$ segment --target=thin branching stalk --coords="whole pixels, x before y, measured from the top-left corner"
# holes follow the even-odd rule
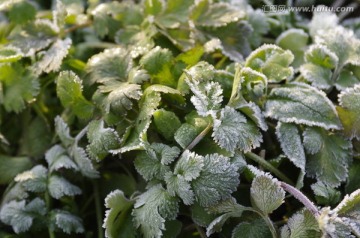
[[[291,194],[305,206],[317,219],[319,217],[320,213],[318,209],[314,204],[314,203],[309,200],[301,191],[290,185],[286,183],[282,182],[280,182],[280,186],[286,191]]]
[[[101,202],[99,188],[98,183],[97,181],[93,181],[94,193],[95,202],[96,216],[97,222],[98,238],[104,238],[104,234],[102,226],[102,215],[103,215]]]

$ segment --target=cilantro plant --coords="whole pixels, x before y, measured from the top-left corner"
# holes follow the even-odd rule
[[[347,15],[317,10],[310,17],[299,12],[266,12],[259,1],[174,0],[110,1],[61,0],[51,1],[1,0],[0,5],[0,188],[2,193],[0,207],[0,237],[110,237],[234,237],[283,238],[360,237],[360,71],[360,35],[358,19]],[[263,1],[270,6],[273,1]]]

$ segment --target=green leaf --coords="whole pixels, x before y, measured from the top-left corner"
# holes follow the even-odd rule
[[[341,196],[341,193],[337,190],[327,185],[322,182],[318,182],[312,185],[311,186],[311,187],[314,192],[316,201],[317,201],[317,204],[326,205],[333,205],[337,204],[340,200]]]
[[[58,199],[62,198],[64,196],[72,196],[81,194],[81,189],[78,187],[70,183],[69,181],[62,177],[55,175],[51,175],[48,182],[48,189],[49,193],[53,198]]]
[[[11,45],[21,49],[25,56],[35,56],[35,54],[41,50],[43,50],[52,44],[56,38],[55,36],[58,34],[58,27],[54,23],[47,19],[38,19],[28,24],[25,25],[20,32],[14,34],[10,36]],[[61,42],[61,40],[58,41]]]
[[[360,139],[360,120],[359,116],[360,110],[360,102],[359,104],[360,96],[360,83],[352,88],[347,89],[343,91],[339,94],[339,101],[340,107],[337,107],[338,114],[344,128],[344,133],[347,138],[351,139],[355,138]]]
[[[134,202],[126,198],[122,191],[116,190],[108,194],[105,200],[105,207],[108,209],[105,214],[105,220],[104,218],[103,228],[105,228],[105,233],[106,237],[112,238],[123,237],[135,237],[134,227],[130,227],[127,225],[132,225],[132,221],[131,219],[130,212]]]
[[[265,214],[270,214],[275,210],[283,203],[285,196],[285,192],[280,186],[278,180],[274,179],[268,174],[263,173],[262,175],[255,177],[252,183],[250,191],[252,200],[254,204],[259,210]]]
[[[348,176],[348,169],[352,156],[352,144],[339,135],[326,131],[320,128],[312,128],[308,127],[303,133],[304,141],[304,146],[309,155],[306,158],[308,159],[306,169],[309,176],[316,176],[317,179],[327,185],[333,187],[339,186],[341,182],[345,181]]]
[[[221,50],[224,55],[228,57],[232,60],[236,62],[243,62],[245,57],[250,54],[251,50],[250,43],[251,39],[249,39],[253,30],[247,21],[239,21],[237,22],[233,22],[223,26],[214,28],[215,27],[201,28],[202,32],[207,39],[213,43],[217,41],[216,48]]]
[[[286,50],[290,50],[294,55],[294,60],[292,64],[295,68],[298,68],[304,61],[304,50],[307,45],[309,37],[307,33],[306,33],[301,29],[293,29],[295,28],[282,32],[281,34],[276,40],[276,44],[282,48]]]
[[[212,154],[204,156],[204,165],[199,177],[191,182],[192,187],[195,194],[196,201],[198,201],[201,206],[207,207],[213,205],[217,202],[221,200],[226,199],[230,197],[231,193],[235,191],[239,182],[237,170],[237,167],[232,164],[231,163],[229,158],[218,154]]]
[[[290,50],[285,50],[275,45],[266,44],[253,51],[247,58],[245,63],[245,67],[248,67],[263,74],[268,78],[269,82],[278,82],[285,79],[292,77],[293,73],[293,68],[289,66],[293,61],[294,57]]]
[[[57,171],[63,168],[67,169],[71,169],[77,171],[79,170],[78,166],[76,165],[72,159],[70,159],[66,153],[66,151],[63,147],[59,145],[55,145],[48,150],[45,155],[45,160],[47,161],[49,169],[50,172]]]
[[[48,171],[45,167],[41,165],[37,165],[30,170],[24,172],[17,175],[14,179],[15,182],[21,182],[25,190],[38,193],[44,192],[47,188],[47,181]]]
[[[47,73],[53,72],[57,72],[59,70],[63,60],[67,55],[72,43],[72,39],[68,38],[63,39],[65,40],[57,39],[46,52],[41,52],[42,58],[33,65],[34,74],[39,75],[44,72]]]
[[[281,238],[319,238],[321,237],[318,223],[314,216],[307,210],[305,209],[293,215],[288,221],[286,225],[282,227],[281,232]]]
[[[238,9],[232,7],[230,4],[222,2],[220,3],[213,3],[209,0],[204,0],[196,2],[191,11],[190,19],[193,21],[196,26],[209,27],[218,27],[226,25],[232,22],[236,22],[237,21],[245,16],[245,12]]]
[[[14,1],[17,2],[13,5],[12,6],[9,12],[9,17],[11,21],[12,22],[18,24],[22,24],[32,20],[35,19],[36,14],[36,10],[33,4],[29,2],[25,1],[17,1],[19,2]]]
[[[77,165],[79,169],[81,174],[86,177],[93,178],[97,178],[99,177],[99,173],[94,167],[91,161],[88,157],[84,149],[76,145],[73,146],[73,147],[68,150],[69,154],[73,159]]]
[[[25,109],[25,102],[29,103],[34,100],[35,96],[39,93],[39,83],[38,81],[31,72],[25,69],[19,64],[2,64],[0,67],[0,82],[3,88],[3,98],[1,103],[4,104],[5,109],[9,112],[13,111],[17,113]]]
[[[268,127],[266,123],[264,115],[259,106],[257,106],[254,102],[251,102],[242,104],[236,106],[236,108],[248,117],[254,122],[255,122],[257,126],[261,128],[263,131],[267,131]]]
[[[57,210],[52,210],[50,214],[50,222],[51,222],[56,225],[57,228],[61,229],[64,233],[68,234],[75,233],[84,233],[85,230],[82,223],[82,219],[77,216],[74,215],[67,211],[61,210],[55,209]]]
[[[255,47],[257,47],[261,45],[262,41],[262,36],[267,34],[270,28],[270,25],[268,21],[267,17],[265,13],[259,9],[255,9],[257,10],[247,10],[248,19],[247,20],[253,30],[250,37],[250,44]]]
[[[27,204],[26,204],[25,200],[18,201],[14,200],[2,206],[0,213],[0,220],[6,224],[11,225],[15,233],[17,234],[28,231],[32,225],[35,218],[43,218],[46,213],[46,206],[44,201],[39,198],[36,198]]]
[[[306,160],[304,149],[300,135],[297,126],[293,124],[289,123],[283,123],[279,122],[276,128],[276,134],[280,144],[282,150],[292,163],[297,167],[303,172],[305,172],[305,168]]]
[[[256,102],[260,100],[262,96],[264,96],[267,92],[268,81],[266,76],[265,75],[247,67],[245,67],[241,69],[240,74],[241,80],[244,87],[243,88],[242,93],[243,95],[247,100]]]
[[[134,218],[134,222],[136,227],[141,229],[142,233],[145,238],[161,237],[165,228],[165,219],[172,220],[176,218],[178,211],[178,198],[170,196],[168,192],[159,184],[152,187],[147,191],[141,195],[140,195],[135,204],[132,214]]]
[[[0,63],[8,63],[15,62],[19,60],[23,57],[23,55],[20,49],[15,47],[9,46],[5,47],[2,47],[0,50]]]
[[[135,163],[135,167],[140,174],[147,180],[150,180],[154,178],[163,179],[166,173],[170,171],[169,165],[179,156],[180,150],[176,147],[171,147],[164,144],[154,143],[150,145],[152,146],[147,147],[145,152],[141,152],[136,158]]]
[[[50,147],[53,134],[48,123],[44,118],[39,116],[23,121],[28,125],[27,129],[23,131],[22,137],[20,141],[21,145],[19,154],[25,154],[35,158],[39,158],[43,156],[48,148]]]
[[[280,88],[276,88],[272,89],[265,106],[265,116],[275,119],[285,123],[291,123],[302,124],[310,126],[318,126],[327,129],[341,129],[341,124],[339,120],[333,103],[327,98],[325,93],[305,84],[299,83],[290,83],[292,84],[287,84]]]
[[[82,81],[76,74],[71,71],[61,71],[57,79],[57,85],[56,89],[58,97],[59,97],[62,104],[65,108],[69,108],[80,118],[86,119],[92,116],[93,111],[93,107],[90,101],[86,100],[83,94]]]
[[[16,176],[17,175],[31,168],[32,166],[32,161],[27,157],[13,157],[5,155],[0,155],[0,184],[2,185],[10,183]]]
[[[338,67],[341,68],[347,64],[359,65],[360,59],[359,55],[360,51],[360,40],[354,36],[354,32],[345,28],[341,27],[333,27],[329,30],[320,32],[315,39],[315,43],[317,44],[326,46],[331,51],[335,53],[338,58]]]
[[[144,13],[147,15],[157,15],[163,11],[165,3],[163,0],[148,0],[144,1]]]
[[[114,49],[106,49],[105,51],[95,55],[90,58],[87,63],[87,70],[89,77],[90,83],[95,83],[95,82],[104,84],[110,81],[117,81],[126,82],[128,78],[128,74],[133,66],[133,61],[128,51],[123,48],[116,48]]]
[[[75,140],[70,134],[70,130],[68,126],[60,116],[57,116],[55,119],[55,130],[57,135],[60,139],[64,147],[68,147],[74,143],[75,141]]]
[[[104,128],[104,120],[94,120],[89,123],[89,129],[88,127],[87,137],[89,141],[89,144],[86,149],[89,155],[93,159],[100,160],[104,159],[107,155],[109,150],[118,148],[120,143],[120,139],[117,133],[114,129],[110,128]]]
[[[212,136],[217,143],[223,148],[233,153],[235,149],[238,148],[242,151],[249,151],[254,148],[258,147],[262,141],[262,137],[258,129],[253,123],[248,121],[243,115],[232,108],[228,106],[221,110],[220,117],[214,121],[214,128]]]
[[[175,140],[183,149],[190,145],[192,141],[196,138],[198,134],[197,129],[193,126],[187,123],[185,123],[180,126],[180,127],[175,133],[174,138]]]
[[[255,238],[265,238],[270,237],[272,236],[270,231],[267,225],[263,219],[259,218],[250,222],[242,222],[237,226],[234,229],[232,233],[232,238],[250,237]]]
[[[179,119],[175,113],[171,111],[169,111],[162,109],[158,109],[160,110],[155,111],[153,116],[154,118],[154,123],[157,130],[166,140],[173,140],[175,134],[177,130],[181,127],[181,123]]]
[[[179,174],[177,175],[170,172],[169,172],[165,175],[165,179],[168,193],[172,196],[178,195],[183,201],[185,205],[189,205],[193,204],[194,200],[194,193],[191,189],[191,185],[190,185],[189,181],[186,180],[183,175]]]
[[[209,208],[208,209],[210,212],[215,213],[225,213],[215,219],[208,225],[206,235],[209,236],[215,232],[219,232],[221,231],[223,226],[228,219],[232,217],[241,217],[243,212],[247,209],[241,205],[237,204],[236,200],[234,198],[230,198],[230,199],[225,200],[216,205]]]

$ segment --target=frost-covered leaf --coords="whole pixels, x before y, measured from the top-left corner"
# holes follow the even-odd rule
[[[43,192],[46,190],[47,186],[47,175],[48,171],[45,167],[41,165],[37,165],[30,170],[24,172],[17,175],[14,179],[14,181],[19,182],[21,182],[25,189],[25,190],[33,192]]]
[[[257,126],[261,128],[263,131],[267,131],[268,127],[265,120],[265,117],[259,106],[257,106],[254,102],[250,102],[248,103],[244,103],[236,106],[236,108],[248,117],[254,122],[255,122]]]
[[[179,160],[177,162],[174,169],[174,174],[183,176],[186,181],[191,181],[199,177],[201,171],[202,171],[204,164],[204,159],[203,157],[191,152],[187,150],[181,155],[181,156]]]
[[[281,232],[281,238],[320,238],[321,236],[319,226],[317,221],[313,215],[307,210],[305,209],[293,215],[288,221],[286,225],[282,227]]]
[[[197,201],[203,206],[207,207],[213,205],[220,200],[229,198],[232,192],[236,190],[239,180],[237,171],[237,167],[232,164],[231,163],[229,158],[218,154],[212,154],[204,156],[204,166],[201,172],[200,171],[200,176],[191,182],[192,187],[195,194],[196,201]]]
[[[162,179],[166,173],[170,171],[169,165],[176,159],[180,152],[180,150],[176,147],[171,147],[167,145],[158,143],[154,143],[147,147],[145,152],[141,152],[137,157],[135,161],[135,166],[137,170],[146,180],[150,180],[154,178]]]
[[[332,102],[326,97],[325,93],[305,84],[299,83],[290,83],[292,84],[287,84],[280,88],[276,88],[272,89],[265,106],[265,116],[275,119],[285,123],[289,123],[304,124],[310,126],[319,126],[328,129],[341,129],[341,124],[334,106]]]
[[[243,115],[232,108],[228,106],[221,110],[220,118],[214,121],[214,128],[212,136],[217,143],[223,148],[233,153],[235,149],[238,148],[242,151],[248,151],[259,146],[262,141],[262,137],[257,127],[252,122],[248,121]]]
[[[87,134],[87,137],[89,141],[89,144],[86,149],[89,155],[92,159],[101,160],[105,158],[109,150],[119,148],[120,139],[117,133],[114,129],[110,128],[104,128],[104,120],[95,120],[90,122]]]
[[[210,43],[216,42],[215,49],[219,49],[224,55],[228,57],[232,60],[236,62],[242,62],[246,56],[250,54],[251,50],[250,44],[251,40],[250,37],[253,30],[247,21],[236,21],[223,26],[214,28],[212,27],[205,28],[201,28],[202,32],[209,42]]]
[[[141,229],[142,233],[145,238],[161,237],[165,228],[165,220],[172,220],[176,218],[178,211],[178,200],[176,197],[172,197],[161,185],[155,185],[147,191],[141,195],[139,197],[134,206],[132,214],[134,218],[134,222],[136,227]]]
[[[342,68],[344,65],[348,64],[359,65],[360,59],[359,55],[360,51],[360,40],[355,37],[353,31],[346,29],[342,27],[336,27],[326,31],[322,31],[315,39],[315,43],[317,44],[326,46],[330,50],[335,53],[339,60],[338,63],[338,67]]]
[[[177,130],[181,127],[181,123],[179,119],[175,113],[171,111],[169,111],[162,109],[158,109],[160,110],[155,111],[153,116],[154,118],[154,123],[158,131],[165,139],[169,140],[173,140],[175,134]]]
[[[264,220],[265,219],[259,218],[250,222],[242,222],[237,226],[234,229],[231,237],[234,238],[248,237],[255,238],[265,238],[270,237],[272,236],[270,231],[267,225]]]
[[[327,7],[323,5],[319,5],[313,10],[315,10],[311,21],[309,25],[309,31],[311,36],[314,37],[321,31],[327,31],[334,28],[334,26],[337,26],[338,22],[338,18],[336,14],[334,12],[330,11],[324,11],[324,7],[325,9]]]
[[[2,88],[2,97],[0,101],[4,106],[7,112],[14,112],[18,113],[25,109],[26,103],[31,103],[38,94],[40,86],[37,78],[30,71],[25,69],[19,64],[15,63],[16,64],[0,64],[0,84]]]
[[[57,79],[56,88],[57,94],[62,104],[65,108],[69,108],[80,118],[86,119],[92,116],[93,108],[92,103],[87,100],[83,95],[82,81],[76,74],[71,71],[61,71]]]
[[[355,219],[359,222],[360,216],[360,190],[357,190],[355,191],[349,195],[346,195],[344,198],[340,203],[334,210],[334,213],[335,211],[337,215],[342,216],[346,216]]]
[[[268,80],[266,76],[265,75],[254,70],[248,67],[245,67],[241,69],[240,74],[241,80],[244,87],[242,87],[242,93],[245,98],[250,101],[259,101],[259,100],[263,95],[267,93]]]
[[[252,27],[253,31],[250,36],[250,44],[255,47],[257,47],[261,45],[262,41],[262,36],[267,34],[267,33],[270,29],[270,25],[268,21],[267,17],[265,13],[259,9],[253,10],[248,9],[247,12],[248,17],[247,20],[251,27]]]
[[[230,4],[222,2],[220,3],[213,3],[209,0],[202,0],[197,2],[193,8],[192,7],[190,18],[198,26],[214,27],[218,27],[226,25],[232,22],[236,22],[241,18],[245,16],[245,12],[238,9],[232,7]]]
[[[68,169],[72,169],[76,171],[79,170],[78,167],[70,157],[66,154],[66,150],[61,146],[59,145],[55,145],[46,152],[45,156],[45,160],[47,161],[50,173],[51,172],[56,171],[62,168]]]
[[[355,138],[360,139],[360,116],[359,118],[360,110],[360,83],[351,88],[345,90],[339,95],[339,99],[340,107],[336,107],[341,121],[344,128],[344,133],[347,138],[351,139]]]
[[[46,19],[36,19],[36,20],[24,26],[21,31],[17,33],[10,36],[11,45],[21,49],[25,56],[34,56],[38,51],[43,50],[53,43],[56,39],[56,35],[58,34],[58,28],[50,20]]]
[[[73,41],[69,38],[67,38],[63,40],[59,39],[56,40],[47,51],[38,53],[39,56],[41,56],[41,59],[34,64],[33,69],[36,75],[40,75],[41,73],[46,72],[44,73],[56,72],[59,70],[63,60],[67,55],[70,47]]]
[[[0,155],[0,184],[3,185],[10,183],[14,178],[16,175],[29,169],[32,167],[32,162],[30,158],[28,157],[15,157],[3,155]]]
[[[70,183],[69,181],[62,177],[55,175],[51,175],[48,182],[48,189],[49,193],[53,198],[58,199],[59,199],[64,196],[72,196],[76,195],[81,194],[81,189],[78,187]]]
[[[199,115],[204,116],[211,115],[215,113],[220,107],[223,97],[222,95],[223,91],[219,83],[215,82],[199,83],[201,82],[195,81],[189,81],[191,80],[187,81],[190,88],[194,95],[194,96],[191,97],[191,101],[196,109]]]
[[[106,113],[112,112],[118,115],[123,115],[127,113],[125,112],[133,107],[133,100],[139,100],[142,94],[141,87],[140,85],[126,82],[111,81],[106,83],[106,85],[102,85],[98,87],[98,91],[94,94],[93,99],[104,111]]]
[[[76,233],[84,233],[85,230],[82,223],[82,219],[77,216],[74,215],[67,211],[61,210],[55,209],[57,210],[52,210],[50,216],[50,222],[56,225],[57,228],[61,230],[65,233],[67,234]]]
[[[327,185],[322,182],[318,182],[312,185],[311,186],[311,187],[315,195],[315,198],[318,204],[325,205],[332,205],[336,204],[340,201],[341,195],[340,191],[339,191],[332,187]]]
[[[293,74],[293,68],[289,66],[293,61],[294,57],[290,50],[285,50],[275,45],[265,44],[254,51],[249,55],[245,62],[245,66],[250,68],[263,74],[268,78],[269,82],[278,82],[282,80],[290,78]]]
[[[258,176],[253,180],[250,191],[252,200],[255,206],[261,211],[265,214],[270,214],[275,210],[282,204],[285,197],[285,192],[280,186],[278,181],[267,174],[262,175]]]
[[[77,165],[81,174],[87,177],[91,178],[95,178],[99,177],[99,173],[94,167],[91,161],[88,157],[84,149],[76,145],[75,145],[70,149],[69,153]]]
[[[103,228],[105,228],[105,236],[109,238],[114,238],[118,237],[122,235],[126,235],[128,237],[135,237],[134,232],[131,232],[132,235],[128,235],[130,234],[125,232],[128,230],[133,231],[132,227],[128,228],[126,223],[129,222],[132,226],[132,222],[130,212],[134,202],[126,198],[123,192],[119,190],[115,190],[108,194],[105,200],[105,207],[108,209],[105,214],[105,218],[103,224]],[[123,219],[119,219],[122,217]]]
[[[14,200],[2,206],[0,213],[0,220],[6,224],[11,225],[15,233],[17,234],[28,231],[32,225],[35,218],[43,218],[47,211],[46,206],[44,201],[39,198],[36,198],[27,204],[25,200],[18,201]]]
[[[180,127],[175,133],[174,138],[177,143],[183,148],[185,148],[189,145],[190,145],[193,140],[195,139],[198,134],[198,133],[195,127],[190,124],[186,123],[185,123],[180,126]]]
[[[280,144],[282,150],[289,159],[296,167],[300,168],[302,172],[305,172],[305,168],[306,160],[304,149],[298,129],[296,125],[289,123],[283,123],[279,122],[276,128],[276,134]]]
[[[59,116],[58,115],[55,119],[55,130],[57,135],[60,139],[62,143],[65,147],[69,147],[71,145],[75,142],[74,138],[70,135],[70,130],[68,126],[63,119]]]
[[[119,153],[123,153],[128,151],[140,149],[144,147],[144,142],[147,141],[146,132],[149,127],[151,122],[151,118],[159,105],[161,100],[161,93],[166,94],[170,94],[174,96],[178,96],[182,99],[180,92],[172,88],[162,85],[151,85],[145,90],[143,95],[139,103],[140,110],[138,115],[133,126],[130,130],[131,130],[126,138],[123,138],[123,143],[122,148],[115,150],[109,151],[116,154]]]
[[[304,50],[307,45],[308,39],[309,38],[308,34],[303,31],[302,29],[297,29],[293,28],[288,30],[281,33],[276,40],[276,44],[282,48],[286,50],[290,50],[294,55],[294,60],[292,64],[295,68],[297,68],[303,63],[304,59]]]
[[[101,53],[95,55],[90,58],[87,64],[87,70],[89,77],[91,83],[105,83],[111,81],[117,81],[126,82],[128,78],[128,74],[133,66],[133,61],[128,51],[123,48],[116,48],[114,49],[108,49]]]
[[[190,185],[189,181],[186,180],[183,175],[179,174],[175,175],[170,172],[165,175],[165,179],[167,187],[167,191],[168,191],[170,195],[174,196],[176,195],[180,197],[183,201],[185,205],[189,205],[193,204],[194,200],[194,193],[191,189],[191,185]]]
[[[6,63],[15,62],[19,60],[23,57],[23,55],[20,49],[15,47],[9,46],[5,47],[0,48],[0,63]]]
[[[341,136],[327,131],[323,129],[314,127],[309,127],[303,132],[304,142],[304,147],[309,154],[307,157],[308,161],[306,167],[307,174],[311,176],[316,176],[317,179],[327,185],[334,187],[339,186],[341,182],[345,181],[348,175],[348,167],[352,157],[352,144]]]

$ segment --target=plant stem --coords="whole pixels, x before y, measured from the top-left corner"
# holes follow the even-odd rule
[[[45,193],[45,200],[46,206],[48,211],[50,212],[51,206],[51,198],[47,190]],[[54,231],[49,227],[51,226],[48,226],[48,230],[49,238],[56,238]]]
[[[87,132],[88,130],[88,126],[85,127],[79,132],[75,138],[76,143],[78,143],[81,139]]]
[[[256,162],[266,169],[271,172],[279,178],[289,184],[293,184],[293,182],[284,174],[276,168],[263,158],[251,152],[247,152],[246,154],[245,152],[245,156],[252,160]]]
[[[250,208],[248,208],[245,210],[251,211],[257,214],[264,219],[265,222],[269,228],[273,238],[277,238],[278,237],[277,233],[276,228],[275,228],[273,223],[268,216],[269,215],[264,214],[256,209],[252,208],[248,207]]]
[[[213,123],[209,123],[207,127],[190,143],[185,149],[186,150],[190,150],[194,148],[207,134],[211,129],[213,125],[211,124]]]
[[[205,233],[201,227],[200,227],[196,224],[194,224],[196,229],[198,232],[201,238],[206,238],[207,237]]]
[[[89,21],[82,24],[76,25],[75,25],[66,29],[64,32],[64,34],[67,34],[72,32],[78,29],[84,28],[90,26],[92,23],[92,21]]]
[[[102,225],[102,211],[100,199],[100,196],[98,183],[97,181],[93,181],[94,192],[95,204],[96,214],[98,230],[98,238],[104,238],[103,230]]]
[[[317,219],[319,217],[320,213],[318,209],[314,204],[314,203],[309,200],[303,193],[294,187],[286,183],[282,182],[280,182],[280,185],[283,189],[291,194],[305,206]]]

